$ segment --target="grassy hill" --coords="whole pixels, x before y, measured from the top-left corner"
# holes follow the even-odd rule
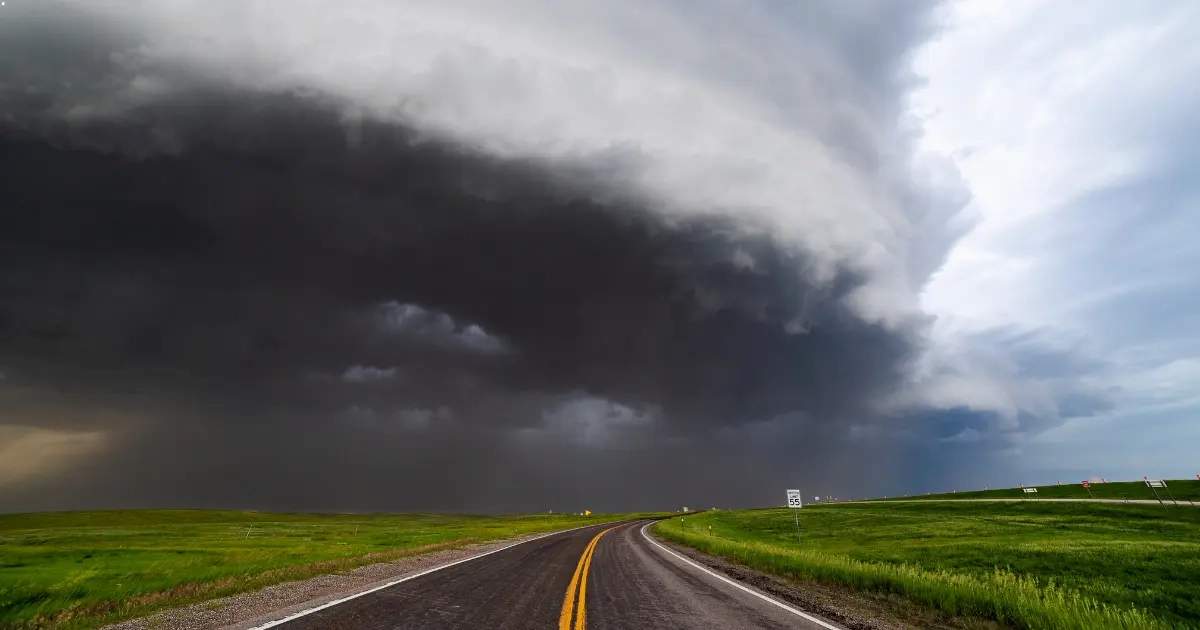
[[[88,628],[168,607],[256,589],[275,583],[340,571],[429,551],[625,518],[621,515],[545,515],[497,517],[477,516],[333,514],[283,514],[206,510],[134,510],[126,511],[74,512],[0,515],[0,628]]]
[[[1084,630],[1111,628],[1200,628],[1200,598],[1196,597],[1196,585],[1200,583],[1200,509],[1131,504],[1031,502],[932,502],[833,504],[799,509],[803,543],[798,545],[791,511],[784,508],[708,512],[687,518],[685,529],[675,517],[654,526],[663,537],[762,570],[789,577],[833,583],[859,590],[892,594],[950,614],[996,620],[1009,627]]]
[[[1125,482],[1097,483],[1086,489],[1078,482],[1068,483],[1064,481],[1064,485],[1045,485],[1029,486],[1038,488],[1037,498],[1113,499],[1118,500],[1155,500],[1155,492],[1142,481]],[[1000,499],[1024,499],[1029,498],[1020,487],[925,495],[914,495],[906,497],[889,496],[886,500],[921,499],[968,499],[977,498]],[[1183,480],[1167,480],[1167,490],[1157,489],[1162,499],[1169,502],[1171,496],[1181,502],[1193,501],[1200,502],[1200,479],[1185,479]]]

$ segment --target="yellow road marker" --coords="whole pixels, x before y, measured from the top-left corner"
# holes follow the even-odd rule
[[[574,602],[579,579],[586,558],[593,546],[599,539],[600,535],[596,535],[588,544],[578,563],[566,593],[560,614],[559,627],[560,630],[571,630],[571,624],[574,607]]]
[[[574,630],[586,630],[586,589],[587,577],[595,547],[601,537],[608,532],[616,528],[609,528],[596,535],[589,543],[579,561],[565,596],[560,614],[559,625],[559,630],[572,630],[572,618],[578,610],[574,625]],[[578,593],[578,606],[575,605]]]

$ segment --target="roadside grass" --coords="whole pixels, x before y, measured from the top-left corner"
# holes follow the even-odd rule
[[[1156,505],[1076,503],[947,503],[839,504],[803,508],[799,512],[803,544],[798,546],[792,512],[785,508],[739,511],[716,511],[659,522],[653,529],[664,538],[761,570],[784,576],[839,584],[860,590],[896,594],[950,614],[991,619],[1012,627],[1063,630],[1182,628],[1200,628],[1200,510],[1179,508],[1167,511]]]
[[[1156,500],[1155,492],[1142,481],[1130,482],[1114,482],[1093,484],[1090,488],[1084,488],[1078,480],[1069,483],[1064,479],[1064,485],[1053,484],[1036,486],[1038,498],[1054,498],[1136,500]],[[890,496],[883,500],[895,501],[912,500],[974,499],[979,498],[1032,500],[1022,487],[1012,488],[966,491],[926,495]],[[1181,506],[1191,502],[1200,502],[1200,479],[1167,480],[1167,489],[1157,489],[1158,495],[1169,507],[1173,507],[1172,497],[1179,502]]]
[[[205,510],[133,510],[0,515],[0,628],[91,628],[170,607],[262,588],[275,583],[346,571],[368,564],[436,550],[636,516],[632,515],[572,515],[484,516],[333,514],[287,514]]]

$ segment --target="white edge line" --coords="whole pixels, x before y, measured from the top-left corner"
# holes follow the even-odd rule
[[[276,626],[313,613],[371,593],[391,587],[397,584],[415,579],[431,573],[509,549],[513,547],[547,537],[581,529],[622,522],[623,521],[613,521],[609,522],[592,524],[551,532],[511,544],[504,547],[434,567],[348,596],[333,600],[324,604],[300,611],[291,615],[250,628],[247,630],[262,630]]]
[[[835,626],[784,603],[719,574],[680,555],[654,540],[646,533],[646,529],[655,523],[649,523],[641,528],[641,535],[652,544],[683,562],[743,591],[796,615],[830,630],[843,630]]]

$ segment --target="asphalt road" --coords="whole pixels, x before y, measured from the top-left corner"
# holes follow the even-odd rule
[[[806,619],[803,613],[722,580],[646,538],[642,531],[648,520],[614,525],[602,525],[552,535],[452,566],[271,626],[282,630],[349,629],[556,629],[560,630],[734,628],[743,629],[784,628],[829,629],[837,627],[822,621]]]

